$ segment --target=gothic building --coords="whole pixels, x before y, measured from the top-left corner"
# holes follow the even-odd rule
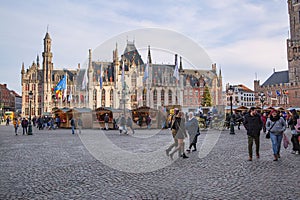
[[[288,8],[290,28],[290,37],[287,41],[287,50],[288,70],[285,71],[275,72],[261,85],[259,80],[254,80],[254,89],[256,93],[256,98],[258,102],[261,95],[265,96],[265,104],[268,106],[293,107],[300,107],[300,0],[288,0]]]
[[[81,69],[80,63],[76,69],[55,69],[52,60],[53,55],[51,51],[51,39],[48,32],[44,39],[44,49],[42,66],[40,66],[39,56],[26,71],[23,63],[21,72],[22,76],[22,115],[29,116],[29,106],[31,101],[31,115],[40,115],[47,114],[55,108],[70,107],[86,107],[94,110],[99,107],[122,108],[133,109],[143,106],[147,106],[156,109],[171,105],[180,105],[184,108],[196,108],[200,106],[203,99],[204,86],[208,86],[212,100],[212,105],[222,105],[222,79],[221,70],[217,71],[216,64],[213,64],[211,70],[189,69],[183,68],[181,56],[178,63],[178,56],[174,55],[175,60],[174,64],[156,64],[152,63],[151,50],[149,45],[148,49],[147,62],[144,62],[141,56],[135,46],[134,42],[128,41],[123,53],[120,57],[117,44],[113,52],[113,58],[111,62],[93,61],[92,56],[92,51],[89,49],[89,54],[88,63],[86,69]],[[62,78],[63,76],[67,77],[67,91],[65,96],[56,96],[53,89]],[[178,66],[179,81],[175,79],[174,74],[175,66]],[[32,91],[32,99],[29,98],[30,91]]]

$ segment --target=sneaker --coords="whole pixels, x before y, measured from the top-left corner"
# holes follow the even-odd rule
[[[196,149],[191,150],[194,152],[198,150]]]
[[[189,154],[191,150],[189,149],[186,150]]]
[[[300,153],[299,151],[294,154],[299,155]]]
[[[295,154],[296,154],[296,151],[293,151],[290,153]]]
[[[249,156],[248,161],[252,161],[252,157],[250,157]]]

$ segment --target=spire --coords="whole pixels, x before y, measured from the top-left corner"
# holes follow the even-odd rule
[[[24,61],[22,64],[22,68],[21,73],[22,75],[26,73],[25,72]]]
[[[92,68],[92,53],[90,48],[89,51],[89,56],[88,69],[91,70]]]
[[[149,64],[152,64],[151,54],[150,49],[150,44],[148,47],[148,60]]]
[[[179,71],[183,71],[182,62],[182,57],[180,55],[180,62],[179,67]]]
[[[37,68],[39,68],[40,64],[39,66],[39,55],[37,53],[37,59],[36,60],[37,64]]]

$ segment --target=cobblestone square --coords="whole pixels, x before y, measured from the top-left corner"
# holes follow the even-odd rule
[[[70,129],[44,130],[40,131],[34,128],[33,136],[22,135],[20,129],[17,137],[14,133],[13,127],[0,125],[0,199],[299,199],[300,195],[299,173],[300,155],[291,154],[291,145],[287,149],[281,148],[281,159],[277,162],[273,161],[271,142],[262,135],[261,139],[261,158],[248,162],[246,130],[236,130],[236,135],[230,135],[228,130],[222,132],[212,131],[203,131],[198,139],[198,151],[188,154],[189,158],[185,159],[175,157],[174,162],[167,157],[164,150],[173,141],[169,130],[136,130],[136,134],[120,135],[118,131],[84,130],[79,134],[72,135]],[[289,130],[286,134],[290,137]]]

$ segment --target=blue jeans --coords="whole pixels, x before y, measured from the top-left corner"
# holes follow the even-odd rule
[[[276,155],[280,154],[280,150],[282,138],[283,138],[283,134],[276,135],[272,133],[270,133],[270,136],[272,144],[273,154]]]
[[[75,132],[75,126],[71,126],[72,130],[72,134],[76,133]]]

